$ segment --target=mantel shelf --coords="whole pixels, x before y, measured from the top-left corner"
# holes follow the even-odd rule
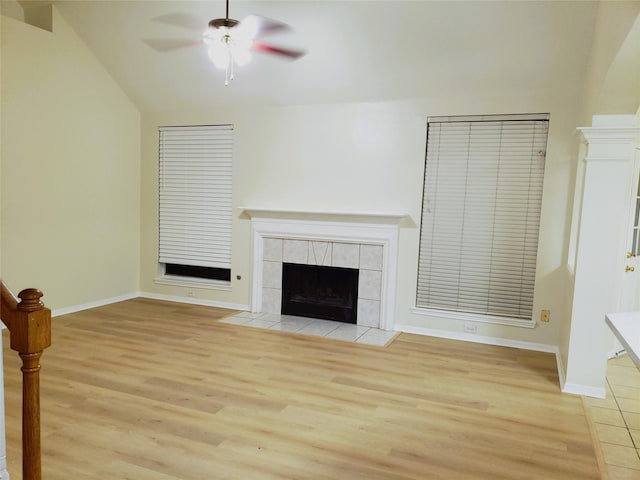
[[[358,212],[315,211],[317,210],[290,210],[269,208],[251,207],[239,207],[243,215],[253,219],[280,219],[310,221],[326,221],[360,223],[393,224],[399,224],[405,219],[409,218],[408,214],[398,213]]]

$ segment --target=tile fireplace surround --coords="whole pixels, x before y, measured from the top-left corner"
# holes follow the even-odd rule
[[[399,222],[405,215],[272,210],[244,207],[242,211],[251,217],[253,244],[252,312],[281,313],[282,262],[312,265],[323,265],[359,269],[357,325],[393,331]]]

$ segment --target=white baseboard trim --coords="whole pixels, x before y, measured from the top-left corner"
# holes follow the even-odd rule
[[[144,292],[133,292],[125,295],[89,302],[84,304],[52,310],[52,317],[56,317],[62,315],[74,313],[85,310],[140,297],[159,300],[171,301],[181,303],[208,306],[231,309],[233,310],[250,311],[249,305],[229,303],[188,297],[173,296]]]
[[[140,292],[137,296],[145,298],[183,303],[197,305],[209,306],[244,311],[250,311],[249,305],[224,302],[202,299],[191,297],[174,296],[144,292]]]
[[[565,382],[562,387],[562,392],[572,394],[597,398],[604,399],[606,396],[606,392],[605,388],[598,388],[584,385],[569,383]]]
[[[558,369],[558,374],[562,393],[572,394],[604,399],[606,395],[606,390],[603,388],[599,388],[577,384],[569,383],[566,382],[566,374],[559,350],[556,355],[556,361]]]
[[[404,325],[395,324],[394,330],[403,332],[449,339],[500,346],[510,347],[542,352],[553,353],[557,356],[559,351],[557,346],[537,343],[506,339],[495,337],[491,337],[461,332],[455,332],[440,330]]]
[[[560,390],[564,393],[566,391],[562,387],[565,383],[565,375],[558,346],[545,344],[505,339],[494,337],[481,336],[473,334],[446,331],[396,324],[394,328],[395,330],[404,332],[437,337],[492,345],[510,347],[555,354],[556,360],[556,365],[558,373]],[[565,393],[574,393],[568,391]]]
[[[122,301],[129,300],[135,298],[139,296],[139,292],[134,292],[128,294],[101,300],[86,303],[70,307],[66,307],[58,309],[52,310],[52,317],[73,313],[114,303]]]
[[[560,352],[559,348],[556,353],[556,361],[559,381],[560,387],[562,392],[564,392],[564,387],[566,380],[566,374],[564,366]],[[565,393],[569,393],[571,392],[567,392]]]

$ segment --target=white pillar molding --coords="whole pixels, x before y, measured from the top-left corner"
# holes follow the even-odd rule
[[[628,218],[627,206],[630,193],[629,188],[633,162],[640,130],[636,117],[632,115],[603,115],[594,117],[592,127],[578,128],[587,146],[584,158],[582,191],[575,208],[579,208],[579,214],[574,217],[578,222],[575,250],[576,254],[565,382],[561,388],[567,392],[604,398],[607,352],[611,343],[611,333],[605,323],[605,314],[614,311],[617,306],[617,291],[624,262],[624,242]]]

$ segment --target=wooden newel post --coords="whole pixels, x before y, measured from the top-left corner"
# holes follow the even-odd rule
[[[22,421],[23,453],[23,480],[41,480],[41,446],[40,423],[40,388],[39,375],[41,366],[39,361],[43,350],[51,345],[51,315],[40,300],[43,294],[39,289],[26,289],[17,294],[21,300],[16,309],[24,315],[21,324],[17,329],[23,333],[17,336],[15,344],[13,332],[11,332],[11,348],[18,351],[23,363],[22,369],[23,375],[23,416]]]
[[[43,295],[41,291],[34,289],[26,289],[19,293],[20,303],[5,285],[1,282],[2,294],[2,309],[1,314],[2,320],[10,331],[10,345],[12,349],[18,352],[23,364],[21,368],[23,375],[23,410],[22,414],[23,460],[23,480],[41,480],[40,407],[40,385],[39,381],[40,359],[44,349],[51,345],[51,313],[40,300]]]
[[[23,461],[23,476],[24,480],[41,480],[41,457],[40,412],[39,372],[41,367],[39,363],[42,352],[36,353],[19,353],[23,363],[21,369],[23,373],[23,406],[22,429]]]

